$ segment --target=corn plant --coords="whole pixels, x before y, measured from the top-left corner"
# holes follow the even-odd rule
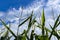
[[[51,40],[52,35],[56,36],[57,39],[60,40],[60,35],[59,37],[58,32],[60,34],[59,30],[60,31],[59,29],[57,34],[57,31],[55,30],[60,24],[60,20],[59,22],[60,15],[58,16],[55,22],[53,27],[49,24],[52,30],[52,31],[45,27],[45,18],[46,20],[44,10],[43,8],[41,18],[41,22],[39,23],[37,22],[36,17],[32,17],[34,16],[33,11],[32,12],[30,16],[28,18],[24,19],[24,21],[19,24],[18,27],[19,28],[21,26],[26,22],[29,21],[27,27],[28,25],[28,29],[23,31],[23,33],[22,34],[18,34],[19,30],[20,29],[18,29],[17,34],[16,36],[15,33],[8,27],[10,26],[6,26],[8,25],[1,19],[0,20],[4,26],[7,30],[1,37],[0,40],[10,40],[13,36],[15,39],[13,40],[34,40],[35,37],[35,40]],[[34,25],[42,30],[41,34],[42,32],[42,35],[38,35],[34,33],[35,29],[34,28],[31,32],[30,39],[28,35],[27,35],[30,31],[31,27],[33,27],[33,25]],[[9,34],[9,31],[12,35],[11,36],[7,35]],[[36,22],[38,25],[35,25]],[[50,36],[49,34],[50,32]]]

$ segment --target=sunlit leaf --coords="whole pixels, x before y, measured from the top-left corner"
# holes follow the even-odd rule
[[[30,16],[26,19],[20,24],[17,26],[19,27],[25,23],[27,20],[28,22],[28,19],[32,16]]]
[[[42,35],[44,35],[44,31],[45,21],[44,9],[43,8],[41,20],[42,24]]]

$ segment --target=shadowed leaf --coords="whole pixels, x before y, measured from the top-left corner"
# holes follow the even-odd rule
[[[8,26],[0,19],[0,20],[7,30],[9,30],[9,31],[16,39],[16,36]]]
[[[49,38],[50,40],[53,33],[55,28],[58,27],[58,26],[60,23],[59,21],[60,15],[59,15],[56,20],[54,25],[52,29],[52,31]]]

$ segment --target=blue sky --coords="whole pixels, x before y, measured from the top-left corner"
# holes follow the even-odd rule
[[[44,10],[46,17],[46,25],[49,30],[51,28],[47,26],[49,26],[50,23],[53,27],[53,25],[55,20],[53,20],[52,9],[53,7],[54,15],[55,19],[60,13],[60,3],[59,5],[60,1],[60,0],[0,0],[0,18],[5,21],[5,24],[6,22],[8,26],[8,23],[12,22],[12,26],[11,24],[12,28],[11,28],[14,32],[15,33],[16,33],[17,27],[17,26],[19,23],[19,17],[22,15],[18,14],[22,12],[22,8],[21,9],[22,5],[24,8],[23,9],[23,13],[22,13],[23,15],[20,21],[22,21],[22,19],[27,18],[27,13],[28,15],[31,14],[32,10],[34,10],[34,15],[36,16],[36,20],[39,21],[40,21],[39,18],[40,17],[42,12],[42,8],[44,7],[45,12]],[[26,26],[24,27],[22,27],[19,29],[23,31],[22,28],[25,29],[27,29],[26,25],[27,23],[22,26]],[[36,32],[37,33],[39,33],[38,28]],[[59,29],[60,29],[60,27],[56,28]],[[4,26],[0,25],[1,26],[3,27]],[[53,38],[52,40],[54,40]],[[17,16],[17,17],[16,18],[16,16]],[[0,23],[1,24],[1,21]]]
[[[33,0],[0,0],[0,11],[6,11],[11,8],[14,8],[19,9],[20,5],[21,6],[25,7],[33,2]]]

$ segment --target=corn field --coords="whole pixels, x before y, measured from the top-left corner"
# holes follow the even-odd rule
[[[54,30],[60,25],[60,21],[59,18],[60,20],[60,15],[57,17],[55,21],[53,26],[49,24],[51,28],[51,30],[49,30],[49,29],[45,27],[45,23],[46,19],[45,17],[44,8],[42,11],[41,20],[40,21],[42,22],[38,23],[37,21],[35,16],[34,18],[33,10],[30,16],[28,18],[24,19],[24,21],[19,24],[18,27],[17,31],[17,35],[15,35],[15,33],[11,30],[9,26],[7,26],[7,25],[1,18],[0,20],[1,22],[7,30],[5,33],[6,34],[2,34],[4,35],[1,34],[4,32],[2,32],[1,31],[0,35],[2,35],[1,37],[0,36],[0,40],[11,40],[12,37],[14,37],[14,40],[51,40],[51,38],[53,35],[59,40],[60,40],[60,35],[58,35],[58,32],[60,34],[60,30],[56,30],[58,31]],[[30,31],[31,27],[34,27],[35,26],[42,30],[41,34],[43,35],[37,35],[35,32],[34,34],[35,29],[32,30],[30,36],[30,37],[27,35]],[[27,26],[28,26],[28,29],[23,31],[23,33],[22,34],[18,34],[19,32],[19,27],[20,27],[26,22],[28,21],[29,22]],[[12,34],[11,36],[8,35]],[[37,25],[34,24],[37,23]],[[10,34],[9,33],[10,31]],[[49,34],[50,34],[50,35],[49,36]]]

